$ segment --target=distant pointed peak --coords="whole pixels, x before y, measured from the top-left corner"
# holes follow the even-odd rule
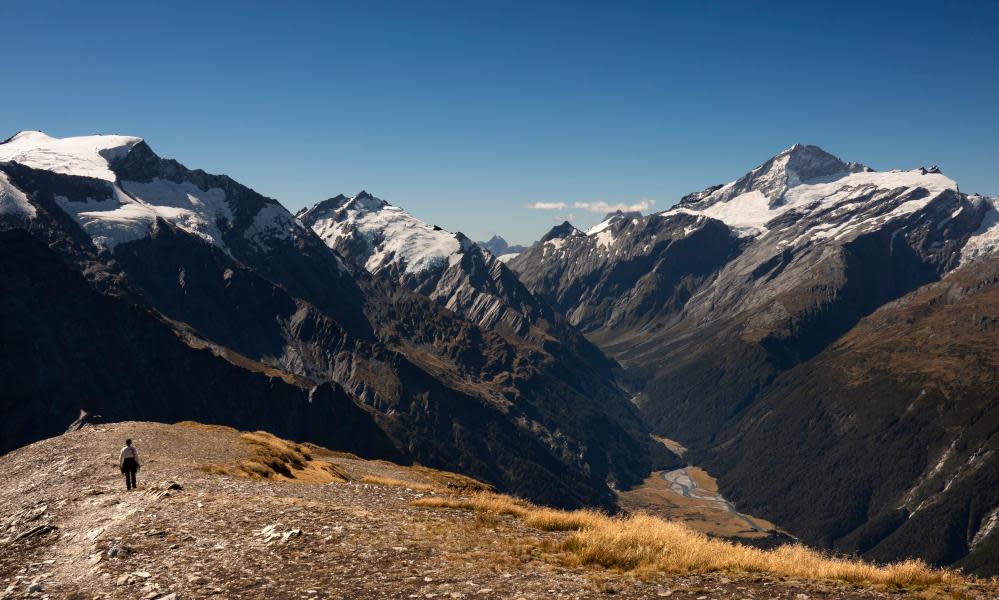
[[[351,209],[362,211],[378,211],[385,207],[391,205],[386,201],[381,199],[363,190],[356,195],[348,200],[344,205]]]
[[[619,209],[612,212],[607,213],[602,220],[603,221],[626,219],[639,218],[643,217],[641,211],[624,211]]]
[[[704,192],[686,196],[682,201],[684,206],[710,205],[719,202],[725,202],[742,194],[753,191],[762,193],[768,200],[771,207],[779,205],[785,193],[788,189],[807,182],[847,175],[851,173],[872,171],[869,167],[858,163],[848,163],[829,153],[818,146],[796,143],[750,171],[738,180],[714,190],[710,188]]]
[[[796,143],[787,148],[774,157],[774,159],[785,156],[792,156],[814,160],[830,160],[842,162],[839,158],[820,147],[820,146],[808,144]]]
[[[354,201],[357,197],[349,197],[341,193],[333,197],[318,202],[310,207],[305,207],[295,214],[297,218],[310,225],[317,220],[328,217],[330,214],[340,210]]]
[[[564,220],[564,222],[554,227],[539,240],[542,242],[555,239],[560,239],[577,234],[583,234],[569,222]]]
[[[832,175],[874,171],[870,167],[856,162],[847,162],[815,145],[796,144],[787,151],[791,158],[786,168],[791,176],[796,175],[800,181]]]

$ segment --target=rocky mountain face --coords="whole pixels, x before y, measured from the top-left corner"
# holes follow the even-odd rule
[[[964,281],[970,318],[979,313],[983,322],[951,327],[938,297],[954,300],[953,282],[980,272],[996,243],[994,200],[965,194],[936,168],[883,172],[837,159],[812,145],[787,149],[735,181],[686,196],[671,210],[645,217],[615,214],[585,233],[564,224],[508,263],[531,290],[551,302],[601,347],[625,365],[642,392],[638,400],[647,421],[660,433],[691,446],[695,457],[717,471],[725,495],[747,510],[775,521],[806,540],[885,559],[916,555],[943,564],[959,562],[992,573],[998,568],[985,549],[993,530],[987,527],[999,498],[978,485],[994,477],[996,469],[984,455],[995,441],[995,390],[977,378],[966,381],[959,396],[933,390],[951,380],[923,366],[919,378],[909,371],[926,350],[940,366],[960,356],[960,345],[898,347],[930,334],[971,339],[987,335],[988,301],[987,280]],[[908,313],[937,312],[920,330]],[[870,325],[896,311],[891,333]],[[956,444],[946,460],[940,458],[951,444]],[[938,526],[923,528],[929,515]]]
[[[628,327],[681,309],[702,278],[711,274],[738,252],[740,243],[722,223],[684,214],[672,219],[651,218],[614,213],[584,234],[566,222],[552,229],[535,245],[510,261],[509,266],[516,271],[527,286],[565,313],[570,321],[585,332],[606,328]]]
[[[589,355],[589,365],[613,365],[563,320],[566,336],[553,337],[551,328],[517,322],[556,323],[522,287],[503,297],[513,302],[523,294],[521,313],[494,319],[456,300],[457,313],[389,278],[373,275],[346,260],[279,204],[224,176],[211,175],[156,156],[142,140],[117,136],[57,139],[29,131],[0,146],[0,223],[9,255],[29,257],[5,271],[4,339],[25,340],[0,366],[12,380],[21,371],[35,373],[19,394],[4,395],[3,414],[9,423],[33,422],[22,430],[33,439],[69,425],[82,411],[120,418],[190,418],[270,429],[296,439],[311,440],[318,428],[327,433],[315,440],[335,448],[344,428],[356,437],[374,427],[370,449],[467,473],[524,496],[559,505],[612,504],[611,486],[638,481],[659,460],[635,409],[610,379],[567,362],[562,355]],[[54,346],[71,309],[54,298],[88,296],[101,318],[90,320],[72,350],[91,357],[86,361],[66,360],[59,365],[59,385],[43,386],[53,369],[46,349]],[[62,264],[53,299],[35,292],[50,282],[33,280],[33,261]],[[269,382],[257,400],[240,407],[245,420],[227,415],[255,378]],[[519,282],[501,270],[499,279],[484,277],[496,289]],[[475,254],[487,273],[496,269],[488,253]],[[147,404],[144,381],[163,386]],[[21,318],[32,308],[29,298],[38,298],[35,319]],[[131,310],[131,321],[102,317]],[[344,410],[356,415],[324,428]],[[311,414],[325,410],[335,416],[310,421]],[[193,360],[207,363],[200,370],[183,368]],[[308,407],[309,402],[332,403],[330,409]],[[233,375],[222,379],[208,364]],[[36,338],[52,340],[48,345],[27,343]],[[166,352],[193,358],[170,360]]]
[[[884,562],[911,553],[939,564],[953,564],[973,572],[995,574],[999,568],[999,535],[995,535],[999,496],[999,385],[996,380],[999,302],[999,258],[991,257],[964,265],[937,282],[922,287],[878,309],[813,358],[781,374],[743,415],[719,433],[720,444],[708,451],[711,463],[725,475],[726,487],[747,506],[764,506],[792,530],[815,532],[819,541]],[[803,486],[796,482],[818,478],[823,484]],[[740,456],[724,445],[739,446]]]
[[[480,326],[518,339],[544,337],[544,331],[530,331],[542,321],[558,319],[555,313],[541,304],[501,262],[460,233],[451,233],[417,219],[403,210],[365,192],[350,198],[340,195],[298,212],[298,218],[315,232],[327,245],[349,261],[375,276],[387,279],[419,293]]]
[[[615,365],[547,303],[530,292],[514,273],[500,261],[460,233],[451,233],[422,221],[391,204],[364,192],[350,199],[341,195],[298,212],[298,217],[330,247],[349,262],[390,286],[400,286],[414,291],[486,330],[494,331],[512,344],[529,347],[537,354],[554,356],[565,369],[577,371],[573,378],[586,379],[589,390],[607,388],[606,393],[620,392],[615,387],[606,385],[613,380],[611,372]]]
[[[86,422],[123,419],[136,414],[171,422],[194,418],[209,422],[228,422],[250,430],[265,426],[308,439],[323,440],[341,450],[389,458],[402,457],[378,425],[378,413],[354,402],[336,382],[317,383],[276,371],[239,355],[224,355],[200,340],[185,338],[164,323],[163,317],[119,297],[100,293],[56,251],[23,230],[0,231],[0,291],[0,365],[11,378],[0,398],[2,453]]]

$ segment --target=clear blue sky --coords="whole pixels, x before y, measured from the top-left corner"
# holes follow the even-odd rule
[[[113,132],[143,136],[159,154],[211,172],[225,173],[294,209],[333,195],[366,189],[429,221],[480,240],[497,231],[513,242],[530,242],[570,212],[582,228],[600,217],[578,209],[541,211],[524,208],[533,202],[635,204],[650,198],[663,210],[684,194],[733,179],[794,142],[814,143],[841,157],[884,169],[937,163],[968,192],[999,193],[999,2],[978,0],[927,2],[755,2],[555,3],[397,2],[304,3],[62,2],[8,0],[0,4],[4,55],[0,99],[0,139],[23,129],[40,129],[56,136]]]

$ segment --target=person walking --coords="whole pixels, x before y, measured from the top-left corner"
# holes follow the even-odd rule
[[[133,445],[131,439],[126,439],[125,445],[121,450],[119,460],[120,471],[124,474],[126,483],[126,489],[131,490],[137,488],[136,479],[136,474],[140,467],[137,449]]]

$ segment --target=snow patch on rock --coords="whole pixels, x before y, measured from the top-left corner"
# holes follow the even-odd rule
[[[255,244],[262,250],[266,251],[272,248],[271,242],[275,240],[292,240],[297,229],[302,227],[301,223],[297,220],[280,204],[268,204],[259,210],[252,222],[244,233],[244,237]]]
[[[597,248],[604,247],[609,250],[614,243],[615,239],[612,230],[604,229],[595,234],[595,244]]]
[[[971,198],[988,204],[981,226],[970,237],[961,251],[961,263],[966,262],[993,252],[999,248],[999,209],[997,205],[999,198],[988,198],[977,196]]]
[[[595,225],[589,229],[584,233],[587,235],[595,235],[600,233],[609,227],[614,219],[612,217],[606,219]]]
[[[148,236],[154,227],[157,214],[152,208],[133,199],[115,185],[112,190],[112,197],[105,200],[88,199],[84,202],[72,201],[62,196],[56,196],[55,200],[62,210],[75,219],[100,250],[111,250],[119,244],[141,239]]]
[[[25,194],[11,183],[5,173],[0,172],[0,215],[6,215],[31,219],[37,216],[37,210],[29,201]]]
[[[154,214],[203,239],[225,249],[221,228],[232,222],[233,215],[224,191],[218,188],[203,190],[192,183],[187,181],[179,183],[156,178],[149,182],[140,182],[126,181],[121,184],[122,188],[150,209]]]
[[[982,523],[980,527],[973,537],[971,543],[971,547],[973,548],[986,539],[999,524],[999,508],[995,508],[987,515],[982,519]]]
[[[225,249],[221,228],[231,222],[232,213],[221,189],[202,190],[190,182],[179,183],[155,178],[152,182],[122,182],[121,186],[111,185],[111,198],[103,200],[86,199],[82,202],[59,196],[55,198],[57,204],[80,224],[98,248],[111,251],[119,244],[147,237],[153,231],[157,219],[162,219],[210,243]]]

